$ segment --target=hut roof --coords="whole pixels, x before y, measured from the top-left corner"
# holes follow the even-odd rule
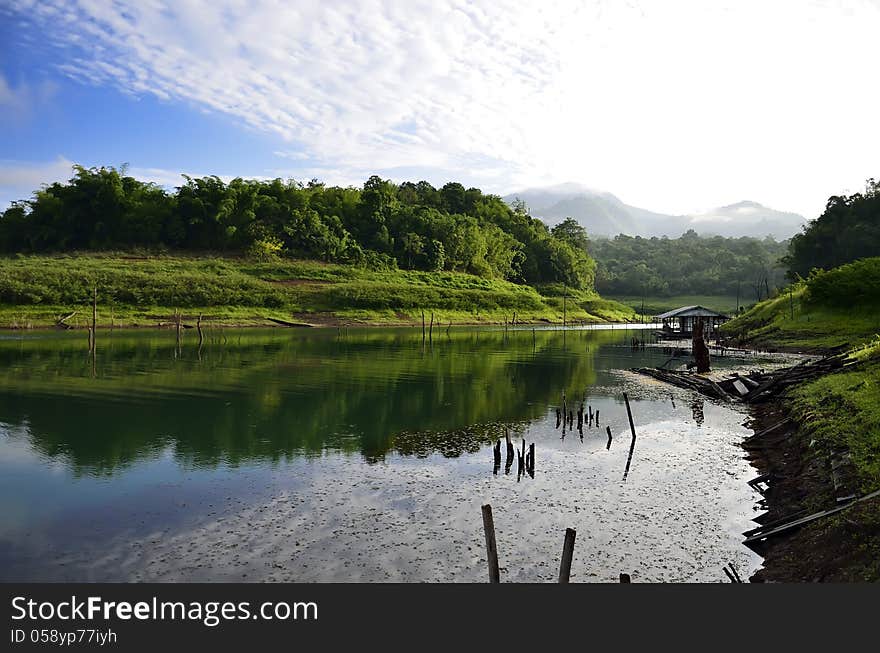
[[[658,319],[663,319],[683,317],[713,317],[728,318],[726,315],[698,305],[688,306],[678,308],[655,316]]]

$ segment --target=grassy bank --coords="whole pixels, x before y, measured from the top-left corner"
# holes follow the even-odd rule
[[[880,338],[851,352],[851,358],[861,360],[863,364],[850,371],[829,375],[812,382],[795,387],[789,394],[791,401],[789,408],[790,413],[810,437],[813,443],[828,451],[836,449],[844,449],[850,452],[860,490],[865,493],[880,488]]]
[[[766,428],[786,417],[793,419],[790,427],[760,438],[758,470],[773,475],[767,495],[770,519],[790,520],[796,514],[810,514],[838,506],[838,498],[850,494],[863,496],[880,489],[880,345],[879,339],[851,352],[850,356],[862,360],[861,366],[796,386],[780,402],[766,405],[760,410],[767,411],[756,423],[756,428]],[[788,536],[771,539],[765,552],[764,568],[756,575],[758,580],[781,582],[875,582],[880,581],[880,498],[875,497],[837,514],[808,524]],[[844,484],[840,488],[834,483],[835,465],[841,465],[836,472]]]
[[[774,423],[784,416],[791,418],[794,425],[784,438],[765,448],[766,470],[778,474],[780,490],[769,498],[771,508],[781,519],[802,508],[810,512],[834,506],[839,493],[831,486],[832,460],[844,453],[849,463],[843,468],[851,478],[849,490],[861,496],[880,488],[880,339],[876,334],[880,333],[880,259],[866,259],[828,271],[814,274],[755,307],[722,327],[724,333],[741,345],[821,351],[836,346],[849,345],[851,358],[861,364],[791,388],[775,407]],[[768,580],[879,580],[880,576],[876,535],[880,534],[880,501],[871,501],[836,516],[810,524],[792,536],[772,544],[761,575]]]
[[[562,322],[564,300],[566,317],[571,322],[622,321],[636,317],[631,309],[592,293],[568,290],[564,299],[562,290],[551,286],[540,289],[461,273],[392,270],[381,271],[310,261],[279,260],[270,262],[203,256],[144,256],[125,254],[86,254],[50,256],[20,256],[0,258],[0,328],[33,328],[53,325],[60,316],[78,311],[67,323],[75,327],[85,327],[91,319],[91,288],[98,286],[99,326],[155,326],[168,321],[178,308],[188,321],[203,313],[205,320],[231,325],[266,324],[266,318],[314,323],[397,324],[421,323],[422,310],[437,323],[497,323],[514,318],[523,322]]]
[[[762,347],[782,347],[820,350],[846,344],[856,346],[867,342],[880,332],[880,258],[862,260],[830,271],[820,273],[782,290],[778,295],[756,305],[744,314],[722,326],[722,333],[741,344]]]
[[[880,283],[880,259],[865,259],[827,272],[819,273],[786,289],[777,296],[757,305],[743,315],[723,326],[721,331],[739,343],[753,346],[795,348],[819,351],[841,345],[851,346],[851,357],[862,362],[860,366],[798,386],[788,394],[787,410],[812,438],[826,449],[845,448],[850,451],[863,488],[880,488],[880,387],[876,384],[880,376]]]

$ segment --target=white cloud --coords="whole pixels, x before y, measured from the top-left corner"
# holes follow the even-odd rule
[[[210,0],[43,1],[15,0],[16,13],[32,19],[67,50],[57,70],[84,83],[114,85],[128,93],[150,93],[228,115],[282,140],[278,152],[303,152],[307,163],[345,179],[355,174],[420,169],[504,192],[516,187],[571,180],[614,191],[630,203],[677,213],[747,198],[815,215],[828,196],[878,173],[880,134],[875,126],[880,104],[873,63],[879,59],[880,10],[875,3],[851,2],[845,10],[832,2],[779,1],[575,2],[416,0],[405,2],[241,2]]]
[[[62,156],[58,156],[54,161],[31,163],[18,161],[0,160],[0,211],[5,210],[9,203],[16,200],[23,200],[27,199],[44,184],[48,184],[69,179],[73,175],[72,167],[74,163]]]

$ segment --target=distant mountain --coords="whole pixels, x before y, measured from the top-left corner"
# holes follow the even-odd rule
[[[743,201],[715,209],[709,212],[687,216],[691,228],[700,233],[708,233],[729,236],[753,235],[760,237],[770,234],[778,240],[788,238],[800,232],[802,227],[807,221],[805,217],[795,213],[778,211],[752,201]]]
[[[612,194],[572,183],[529,189],[505,196],[504,200],[510,204],[516,199],[524,200],[533,216],[541,218],[550,226],[557,224],[567,217],[575,218],[591,236],[613,236],[621,233],[646,237],[666,235],[674,239],[691,228],[701,235],[719,235],[731,237],[750,236],[765,238],[768,234],[779,240],[786,239],[799,232],[806,219],[798,214],[778,211],[751,201],[744,201],[699,214],[685,215],[667,215],[628,205]]]

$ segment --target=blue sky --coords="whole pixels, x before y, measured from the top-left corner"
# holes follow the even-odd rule
[[[26,197],[41,184],[69,177],[70,165],[128,165],[133,175],[174,186],[182,173],[253,177],[318,178],[330,183],[360,185],[371,173],[401,180],[458,181],[498,193],[568,180],[615,193],[630,204],[671,213],[693,212],[748,199],[815,218],[829,195],[860,190],[865,178],[880,176],[880,101],[875,66],[880,57],[880,4],[874,0],[777,2],[680,0],[665,2],[530,2],[523,0],[472,2],[466,0],[237,2],[222,0],[0,0],[0,206]]]

